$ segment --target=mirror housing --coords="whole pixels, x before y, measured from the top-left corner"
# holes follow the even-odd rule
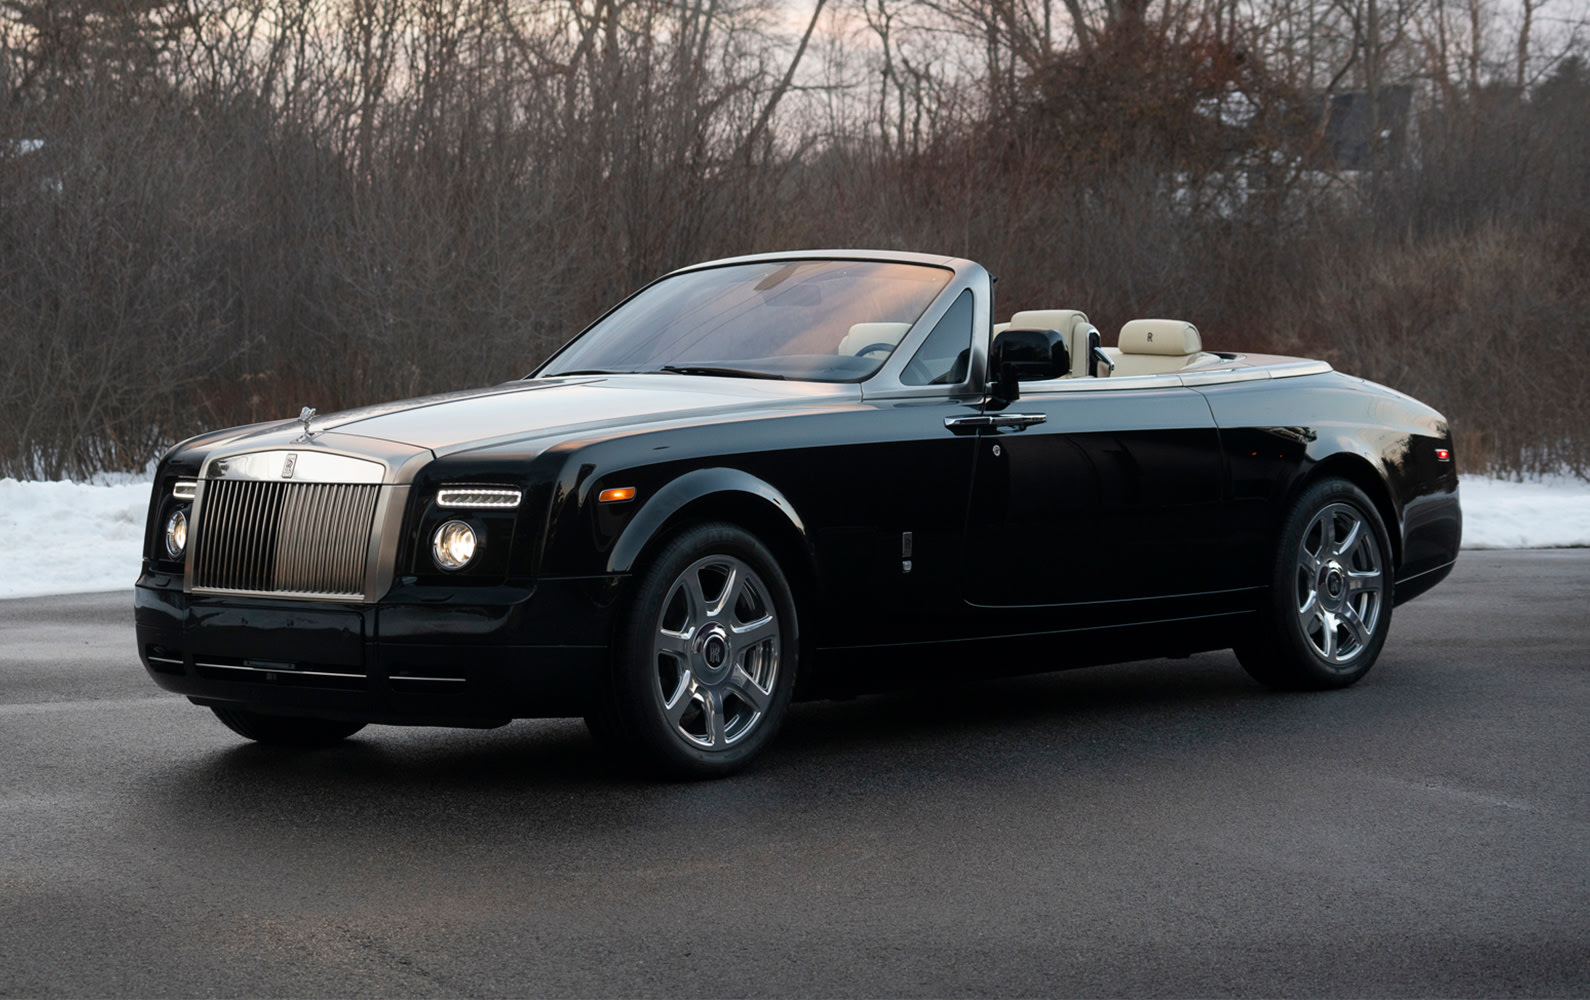
[[[1005,329],[994,336],[990,351],[990,371],[995,380],[991,389],[996,398],[1009,402],[1019,397],[1019,382],[1055,379],[1070,374],[1070,354],[1063,335],[1053,329]]]

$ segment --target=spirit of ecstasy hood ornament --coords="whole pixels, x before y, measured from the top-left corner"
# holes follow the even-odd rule
[[[312,419],[316,414],[315,408],[305,406],[302,409],[297,419],[303,424],[304,432],[302,436],[299,440],[304,441],[310,441],[314,435],[310,425]]]

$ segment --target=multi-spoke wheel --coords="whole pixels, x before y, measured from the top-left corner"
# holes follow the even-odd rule
[[[1387,636],[1391,613],[1390,551],[1386,531],[1374,506],[1358,488],[1343,480],[1327,479],[1310,487],[1292,508],[1280,532],[1272,587],[1260,627],[1236,652],[1250,674],[1265,684],[1287,688],[1327,688],[1347,686],[1362,677],[1373,664]]]
[[[364,723],[310,718],[270,715],[239,707],[216,707],[211,710],[221,722],[241,736],[264,744],[309,748],[331,746],[364,728]]]
[[[611,690],[588,719],[593,734],[637,765],[679,777],[709,777],[728,773],[742,766],[773,737],[785,712],[793,686],[797,652],[795,607],[790,589],[773,556],[757,539],[735,526],[712,524],[689,529],[665,546],[641,579],[616,651]]]

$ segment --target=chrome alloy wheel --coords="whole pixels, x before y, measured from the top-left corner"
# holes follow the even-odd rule
[[[674,734],[688,745],[710,752],[731,748],[755,730],[769,709],[778,676],[781,638],[780,623],[766,585],[748,564],[735,556],[716,553],[691,563],[673,582],[662,605],[653,640],[656,689],[666,719]]]
[[[1356,506],[1338,502],[1327,505],[1314,516],[1303,533],[1298,552],[1296,579],[1297,614],[1303,637],[1317,655],[1332,666],[1347,667],[1368,649],[1382,613],[1385,596],[1385,580],[1380,549],[1374,532]]]

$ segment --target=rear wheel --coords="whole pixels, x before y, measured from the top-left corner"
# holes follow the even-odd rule
[[[700,778],[724,776],[744,766],[772,740],[783,720],[793,688],[796,669],[796,612],[792,592],[774,557],[760,541],[737,526],[715,523],[690,528],[666,544],[642,576],[616,645],[608,691],[586,723],[594,736],[626,764],[670,777]]]
[[[1345,687],[1359,680],[1372,667],[1388,635],[1391,616],[1391,556],[1385,526],[1371,501],[1360,489],[1343,479],[1326,479],[1306,489],[1282,525],[1270,589],[1258,629],[1235,651],[1247,672],[1262,683],[1283,689],[1324,689]]]
[[[364,728],[364,723],[264,714],[244,708],[212,706],[212,711],[223,724],[245,738],[269,745],[304,747],[323,747],[335,744]]]

